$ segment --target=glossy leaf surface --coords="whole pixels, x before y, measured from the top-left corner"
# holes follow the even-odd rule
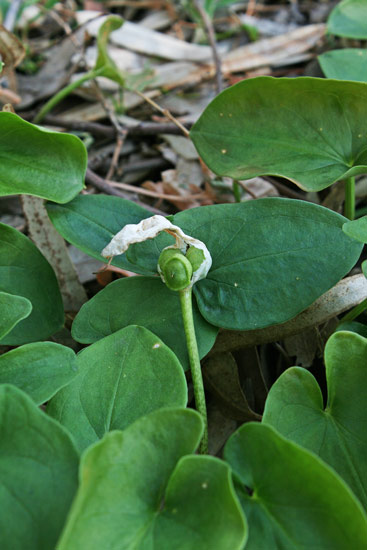
[[[358,81],[363,82],[367,82],[367,50],[356,48],[349,48],[345,49],[337,50],[326,52],[317,57],[323,72],[326,77],[332,79]]]
[[[294,443],[285,439],[269,426],[257,423],[246,423],[229,440],[226,445],[224,455],[238,479],[235,486],[248,522],[249,534],[246,550],[301,550],[319,548],[323,550],[344,550],[348,548],[365,548],[367,544],[367,519],[361,506],[345,483],[324,463],[317,457]]]
[[[343,226],[343,230],[345,234],[354,239],[358,241],[363,243],[367,243],[367,215],[352,221],[346,222]]]
[[[178,293],[170,291],[158,277],[132,277],[118,280],[108,285],[82,307],[75,319],[72,328],[72,335],[75,340],[82,343],[92,343],[122,328],[132,324],[144,326],[158,336],[175,353],[185,370],[189,368],[189,361]],[[214,344],[218,330],[204,320],[194,303],[194,319],[200,357],[204,357]]]
[[[0,290],[9,293],[24,297],[32,303],[32,310],[30,315],[20,322],[1,340],[0,344],[11,345],[17,345],[45,339],[61,328],[64,321],[64,314],[61,296],[55,275],[50,265],[31,241],[18,231],[4,224],[0,224],[0,263],[3,267],[0,273]]]
[[[173,216],[173,223],[181,227],[185,233],[199,239],[206,244],[213,259],[213,265],[205,280],[200,281],[193,287],[200,312],[209,323],[228,329],[249,330],[283,322],[295,316],[340,280],[355,264],[363,246],[353,241],[342,232],[341,227],[347,219],[329,210],[306,202],[284,199],[259,199],[246,203],[217,205],[188,210]],[[113,197],[101,197],[101,200],[87,201],[76,199],[69,205],[51,207],[50,215],[57,228],[69,241],[95,257],[112,236],[127,223],[138,223],[129,221],[129,203],[120,199],[110,201]],[[113,263],[141,274],[155,273],[160,250],[171,242],[162,234],[159,238],[131,246],[126,255],[118,256]],[[150,214],[140,208],[136,213],[140,220]],[[99,197],[80,197],[80,199],[99,199]],[[84,226],[88,217],[92,222]],[[90,215],[87,207],[91,206]]]
[[[0,386],[0,434],[1,442],[0,465],[0,547],[5,550],[53,550],[66,518],[70,506],[78,485],[78,455],[69,435],[64,429],[42,412],[28,396],[14,386],[4,384]]]
[[[366,507],[367,503],[367,467],[365,458],[367,454],[367,436],[366,432],[367,416],[363,389],[367,384],[367,340],[358,334],[347,332],[337,332],[330,337],[325,348],[325,359],[328,390],[328,401],[325,409],[320,388],[312,375],[306,370],[296,367],[289,369],[282,374],[271,388],[266,404],[263,421],[271,425],[286,437],[314,452],[335,469],[345,480]]]
[[[275,175],[287,178],[303,189],[318,191],[327,187],[338,180],[367,172],[367,134],[362,121],[367,117],[367,84],[355,82],[335,81],[305,77],[295,79],[264,77],[259,77],[242,81],[224,91],[211,102],[192,129],[190,134],[200,155],[212,171],[221,176],[229,176],[235,179],[246,179],[264,175]]]
[[[194,411],[173,409],[157,411],[137,421],[123,432],[113,432],[85,452],[81,465],[81,484],[73,504],[68,521],[58,546],[58,550],[79,550],[84,547],[90,550],[110,550],[114,548],[142,550],[186,550],[212,548],[219,550],[241,550],[245,541],[245,527],[244,520],[233,490],[228,465],[212,457],[184,456],[194,451],[199,442],[202,428],[201,418]]]
[[[39,405],[46,402],[49,399],[59,390],[73,379],[77,373],[77,367],[75,354],[70,348],[51,342],[40,342],[25,345],[10,351],[0,356],[0,384],[6,383],[15,385],[26,393]]]
[[[284,199],[260,199],[246,203],[204,207],[183,212],[175,216],[174,221],[187,233],[205,242],[212,256],[213,263],[206,279],[198,282],[193,288],[200,312],[209,323],[229,329],[250,330],[281,323],[297,315],[348,273],[359,257],[362,246],[344,235],[341,228],[346,219],[331,211],[306,202]]]
[[[37,196],[62,203],[68,202],[83,189],[87,158],[86,150],[82,142],[76,136],[50,131],[31,124],[12,113],[0,112],[0,196],[18,194],[27,194]]]
[[[47,412],[67,428],[73,435],[79,448],[83,449],[103,437],[106,432],[118,429],[123,429],[140,417],[162,407],[177,406],[186,407],[187,391],[186,380],[180,364],[172,351],[165,346],[162,341],[145,328],[134,326],[129,326],[101,340],[79,353],[77,359],[79,374],[71,383],[60,391],[49,403]]]
[[[337,4],[329,16],[327,28],[328,32],[335,35],[353,38],[362,40],[367,38],[367,5],[365,0],[343,0]]]
[[[0,339],[2,338],[12,330],[18,322],[29,316],[32,310],[32,303],[26,298],[0,291]]]

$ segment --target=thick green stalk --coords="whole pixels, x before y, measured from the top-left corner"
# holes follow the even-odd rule
[[[345,217],[353,221],[355,217],[355,179],[356,178],[352,177],[345,180],[345,194],[344,213]]]
[[[62,89],[45,104],[35,118],[33,122],[36,124],[40,123],[47,114],[60,102],[66,97],[75,89],[82,85],[83,83],[96,77],[99,73],[99,71],[90,71],[77,80],[71,83],[67,86]]]
[[[208,454],[208,426],[206,404],[203,381],[202,374],[193,318],[192,303],[192,287],[179,291],[180,300],[184,327],[193,383],[196,408],[203,418],[204,422],[204,433],[199,448],[199,454]]]

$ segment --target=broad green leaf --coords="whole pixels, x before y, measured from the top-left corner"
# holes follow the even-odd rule
[[[322,70],[327,78],[343,80],[350,80],[354,81],[367,82],[367,50],[363,49],[351,48],[326,52],[317,57]]]
[[[50,131],[28,123],[15,114],[6,112],[0,112],[0,196],[19,194],[27,194],[37,196],[62,203],[68,202],[83,189],[87,158],[86,150],[82,142],[76,136]]]
[[[103,262],[109,262],[99,254],[109,242],[113,236],[121,230],[126,224],[137,224],[143,219],[150,217],[151,213],[130,201],[125,200],[118,197],[99,195],[86,195],[77,197],[67,205],[59,205],[50,203],[46,205],[49,217],[59,233],[69,242],[91,256]],[[136,266],[128,261],[125,254],[113,259],[111,264],[121,268],[135,271]],[[152,272],[149,268],[140,268],[138,273],[152,275],[156,273],[156,264]],[[160,250],[155,253],[158,259]]]
[[[64,320],[64,314],[62,300],[55,275],[50,265],[31,241],[17,230],[4,224],[0,224],[0,264],[2,268],[0,272],[0,291],[24,297],[32,303],[32,311],[26,318],[18,323],[1,341],[1,345],[18,345],[47,338],[62,327]]]
[[[335,35],[353,38],[362,40],[367,38],[367,4],[365,0],[343,0],[337,4],[330,14],[327,27],[328,32]]]
[[[367,436],[366,431],[367,413],[363,388],[367,386],[367,339],[352,332],[337,332],[330,337],[325,348],[325,358],[328,393],[327,405],[324,409],[322,393],[312,374],[302,368],[294,367],[282,374],[271,388],[266,403],[263,421],[275,428],[286,437],[314,452],[335,469],[345,480],[366,507],[367,503]]]
[[[213,258],[213,264],[206,279],[194,284],[194,291],[201,314],[210,324],[230,329],[249,330],[283,322],[297,315],[348,273],[359,257],[362,246],[345,235],[340,228],[347,219],[320,206],[305,202],[286,199],[271,198],[237,204],[216,205],[187,210],[174,216],[173,223],[181,227],[185,233],[201,240],[206,244]],[[148,212],[119,198],[84,196],[76,199],[66,206],[50,205],[49,212],[53,223],[65,238],[94,257],[100,257],[99,253],[112,237],[127,223],[136,223],[149,216]],[[161,249],[169,243],[163,234],[159,238],[132,246],[127,253],[114,259],[113,264],[141,274],[154,274]]]
[[[29,316],[32,310],[32,305],[30,301],[24,297],[15,295],[0,291],[0,338],[2,338],[12,330],[18,322]]]
[[[175,216],[174,220],[185,232],[205,242],[212,256],[213,263],[206,279],[199,281],[193,288],[201,314],[211,324],[225,328],[239,330],[252,330],[287,321],[305,309],[321,295],[337,283],[355,264],[363,246],[346,236],[341,229],[345,218],[329,210],[310,203],[286,199],[260,199],[244,203],[217,205],[188,210]]]
[[[366,260],[364,261],[363,261],[361,265],[362,271],[365,277],[367,278],[367,260]]]
[[[192,129],[190,135],[201,157],[211,170],[221,176],[229,176],[235,179],[246,179],[264,175],[275,175],[287,178],[303,189],[317,191],[326,188],[338,180],[367,172],[367,133],[363,123],[367,116],[367,84],[358,82],[335,81],[313,78],[287,78],[259,77],[242,81],[224,91],[211,102]]]
[[[189,361],[178,293],[169,290],[159,277],[131,277],[115,281],[107,286],[84,305],[82,307],[75,319],[72,328],[72,335],[75,340],[82,343],[92,343],[129,325],[142,325],[158,336],[177,356],[186,371],[189,367]],[[218,330],[203,319],[195,303],[193,309],[200,358],[204,357],[214,345]]]
[[[39,342],[25,345],[10,351],[0,356],[0,384],[11,384],[16,386],[25,392],[39,405],[46,402],[60,389],[71,381],[77,375],[77,367],[75,353],[69,348],[53,342]]]
[[[95,68],[99,75],[109,78],[123,86],[125,79],[113,60],[108,56],[107,50],[109,37],[112,32],[118,29],[123,25],[124,21],[120,16],[112,15],[107,18],[101,26],[98,33],[97,44],[98,53]]]
[[[358,241],[363,243],[367,243],[367,216],[363,216],[363,217],[355,220],[344,223],[343,228],[344,233],[350,237]]]
[[[4,384],[0,386],[0,437],[1,441],[0,464],[0,547],[5,550],[53,550],[65,521],[70,506],[78,485],[78,455],[69,435],[64,429],[42,412],[28,396],[14,386]]]
[[[246,550],[302,550],[315,549],[330,550],[363,549],[367,547],[367,521],[364,511],[348,487],[337,474],[316,456],[283,437],[270,427],[259,423],[246,423],[227,442],[224,453],[225,458],[231,466],[237,479],[235,486],[248,522],[249,532]]]
[[[66,525],[58,545],[58,550],[101,550],[124,549],[133,548],[137,550],[190,550],[194,549],[242,550],[245,540],[245,523],[233,490],[229,468],[219,460],[211,457],[183,456],[194,451],[199,442],[202,428],[201,418],[194,411],[173,409],[157,411],[137,421],[123,432],[113,432],[87,450],[82,458],[80,478],[81,482]]]
[[[136,326],[129,326],[97,342],[81,352],[77,358],[79,375],[50,401],[47,412],[72,432],[79,448],[83,449],[104,436],[106,432],[118,429],[123,429],[140,417],[162,407],[177,406],[185,407],[187,402],[187,391],[186,380],[180,364],[171,350],[158,338],[145,328]]]

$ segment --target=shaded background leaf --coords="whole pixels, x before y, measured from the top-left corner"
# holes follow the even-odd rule
[[[18,322],[29,316],[32,310],[32,303],[26,298],[5,292],[0,291],[0,338],[2,338],[12,330]]]
[[[365,0],[344,0],[339,2],[332,11],[328,19],[327,29],[329,33],[339,36],[354,38],[363,40],[367,38],[367,6]]]
[[[79,457],[70,437],[66,430],[53,420],[47,417],[28,396],[14,386],[3,384],[0,388],[0,431],[1,443],[0,466],[0,546],[5,549],[20,550],[53,550],[64,523],[75,492],[78,485],[78,467]]]
[[[1,340],[1,344],[12,345],[17,345],[45,339],[61,328],[64,321],[64,314],[62,300],[55,275],[51,267],[33,243],[17,230],[0,223],[0,262],[5,268],[0,271],[0,291],[17,294],[29,300],[32,305],[32,310],[29,316],[20,322]]]
[[[59,390],[73,379],[77,374],[77,365],[75,353],[69,348],[53,342],[39,342],[24,345],[8,352],[0,356],[0,385],[5,383],[15,385],[26,393],[39,405],[46,402],[49,399]]]

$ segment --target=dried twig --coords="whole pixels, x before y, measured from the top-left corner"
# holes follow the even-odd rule
[[[152,106],[162,114],[174,123],[182,132],[185,136],[185,137],[189,137],[189,132],[181,123],[181,122],[176,119],[168,110],[161,107],[152,99],[138,90],[134,90],[134,94],[135,93],[141,97],[141,98]]]
[[[134,186],[126,183],[120,182],[110,181],[106,180],[106,183],[114,187],[122,189],[138,194],[149,196],[155,198],[180,202],[189,202],[195,199],[202,199],[207,197],[206,193],[199,193],[185,196],[155,192],[144,188]]]
[[[143,203],[136,199],[132,197],[127,193],[124,193],[116,189],[109,184],[102,178],[90,169],[88,167],[86,174],[86,181],[93,186],[103,192],[107,194],[117,196],[126,199],[130,200],[136,203],[155,214],[166,215],[164,212],[147,204]]]
[[[218,52],[213,24],[211,19],[203,7],[200,0],[193,0],[193,4],[199,13],[206,31],[208,38],[213,54],[213,59],[215,67],[216,89],[218,95],[223,89],[223,80],[222,73],[221,60]]]
[[[116,136],[116,128],[95,122],[78,121],[65,119],[61,116],[47,115],[44,119],[44,124],[47,124],[73,130],[84,131],[99,137],[108,137],[112,138]],[[179,135],[183,132],[180,127],[173,123],[140,122],[137,125],[126,128],[129,136],[168,134]],[[31,120],[35,114],[33,113],[22,113],[23,118],[27,120]],[[189,124],[187,130],[188,133],[191,125]]]
[[[8,31],[12,32],[14,28],[18,13],[22,3],[22,0],[12,0],[10,4],[4,19],[3,25]]]

